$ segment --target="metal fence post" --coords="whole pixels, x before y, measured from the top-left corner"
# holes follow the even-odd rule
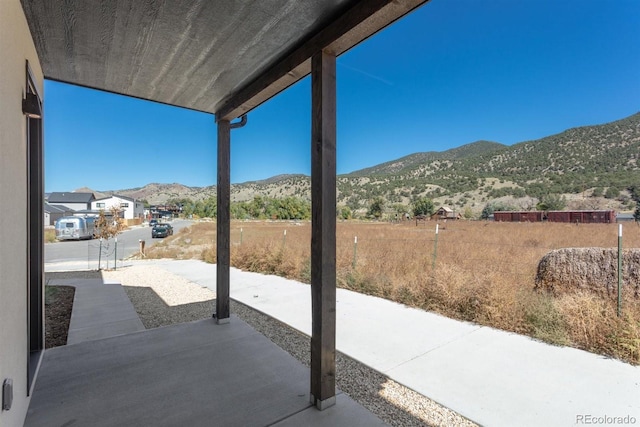
[[[619,224],[618,231],[618,290],[617,313],[618,318],[621,316],[622,294],[622,224]]]
[[[439,224],[436,224],[435,234],[434,247],[433,257],[432,266],[432,270],[435,270],[435,266],[437,255],[437,248],[439,229]]]
[[[357,254],[357,236],[355,236],[354,239],[354,245],[353,258],[353,262],[352,267],[355,271],[356,266]]]
[[[101,270],[101,259],[102,247],[102,243],[103,239],[101,237],[100,239],[99,252],[98,269],[99,270]]]

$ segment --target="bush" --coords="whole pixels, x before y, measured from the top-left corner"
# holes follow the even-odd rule
[[[566,323],[562,314],[558,309],[552,297],[548,295],[538,294],[533,294],[525,307],[525,319],[531,336],[549,343],[559,345],[565,345],[569,344],[566,328]]]
[[[352,218],[352,210],[347,206],[345,206],[340,209],[340,218],[344,220],[347,220]]]
[[[607,188],[606,193],[605,191],[604,197],[608,199],[614,199],[618,197],[620,193],[620,190],[617,188],[612,186],[612,187]]]
[[[56,241],[56,237],[55,230],[53,229],[45,229],[44,232],[44,239],[45,243],[52,243]]]
[[[413,212],[414,216],[425,215],[423,216],[428,216],[432,215],[435,211],[435,207],[433,201],[428,198],[421,198],[413,202]]]
[[[377,219],[380,219],[382,215],[384,209],[384,205],[385,205],[384,201],[381,197],[377,197],[372,200],[369,209],[367,213],[367,216]]]
[[[493,202],[485,205],[481,214],[481,219],[488,219],[494,212],[499,211],[508,211],[515,210],[515,207],[499,202]]]
[[[537,205],[538,210],[546,211],[550,210],[555,211],[564,209],[567,205],[567,201],[565,196],[561,196],[558,194],[550,194],[542,197],[540,201]]]

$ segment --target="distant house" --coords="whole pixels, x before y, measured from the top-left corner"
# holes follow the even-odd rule
[[[91,209],[91,202],[96,199],[93,193],[71,192],[53,192],[48,196],[47,202],[52,205],[62,205],[75,211],[82,210],[87,210]]]
[[[53,226],[58,219],[64,216],[68,216],[73,215],[74,211],[62,205],[53,205],[46,203],[44,205],[44,226]]]
[[[129,197],[118,195],[113,195],[111,196],[91,201],[91,211],[98,211],[102,210],[106,211],[110,211],[114,206],[120,209],[121,217],[125,219],[144,218],[144,204],[141,202]]]
[[[174,204],[170,205],[164,204],[166,205],[153,205],[148,208],[145,212],[145,217],[149,219],[155,218],[156,219],[168,218],[177,217],[182,210],[182,207]]]
[[[456,219],[460,219],[462,217],[460,213],[456,213],[455,211],[448,207],[440,207],[435,213],[431,215],[431,219],[434,220]]]

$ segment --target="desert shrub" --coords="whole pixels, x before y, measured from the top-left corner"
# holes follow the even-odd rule
[[[484,312],[489,294],[487,283],[471,273],[464,270],[455,265],[444,265],[438,267],[429,281],[422,285],[421,302],[420,306],[458,319],[483,323],[486,317]]]
[[[252,244],[243,245],[232,252],[231,264],[238,268],[249,271],[277,275],[293,279],[298,279],[302,278],[303,264],[298,262],[297,257],[292,255],[291,250],[278,243],[266,243],[268,244],[259,246]]]
[[[552,344],[561,345],[566,345],[570,343],[567,333],[567,323],[562,313],[558,308],[556,301],[549,295],[541,293],[532,293],[523,307],[527,330],[530,336]]]
[[[215,264],[217,261],[217,253],[215,244],[207,247],[201,251],[200,259],[208,263]]]
[[[55,229],[45,229],[44,232],[44,242],[47,243],[53,243],[57,241],[56,238],[56,236]]]
[[[379,286],[371,276],[360,271],[354,270],[352,271],[343,271],[341,275],[340,272],[337,276],[337,283],[339,287],[358,292],[370,295],[376,295],[378,292]]]
[[[621,317],[616,317],[616,302],[609,299],[604,299],[588,291],[579,291],[563,295],[558,299],[557,307],[566,320],[571,341],[579,348],[619,358],[636,364],[640,363],[640,314],[636,304],[631,301],[627,300],[625,304],[626,309]]]

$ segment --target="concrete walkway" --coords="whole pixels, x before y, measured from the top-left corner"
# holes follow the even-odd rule
[[[117,283],[104,282],[100,277],[92,279],[53,279],[49,281],[48,285],[70,285],[75,287],[75,293],[74,302],[67,340],[67,345],[76,344],[82,342],[112,337],[145,330],[145,329],[134,308],[121,285]]]
[[[378,298],[338,289],[337,294],[337,349],[391,378],[484,426],[565,426],[589,424],[588,420],[605,420],[599,425],[614,425],[617,416],[640,424],[640,368],[573,348],[552,346],[515,334],[450,319]],[[310,289],[308,285],[277,277],[231,270],[231,297],[285,323],[306,334],[311,334]],[[215,290],[216,266],[197,261],[162,261],[140,261],[150,263]]]

